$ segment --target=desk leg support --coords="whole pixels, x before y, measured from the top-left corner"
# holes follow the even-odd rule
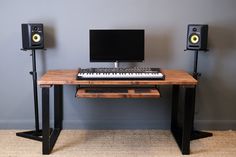
[[[177,112],[178,114],[179,97],[179,85],[173,85],[172,94],[172,104],[171,119],[171,130],[172,132],[178,129],[178,120],[177,122],[178,117]]]
[[[61,130],[62,128],[63,112],[62,113],[63,109],[63,105],[62,107],[63,101],[63,94],[62,85],[55,85],[54,88],[54,118],[55,122],[54,124],[54,128],[57,128]]]
[[[42,131],[43,139],[42,144],[43,154],[50,154],[56,142],[61,130],[62,130],[62,96],[63,98],[62,90],[62,86],[60,85],[55,85],[54,88],[54,129],[50,129],[50,102],[49,104],[50,98],[50,92],[48,87],[43,87],[42,90]]]
[[[50,152],[50,131],[49,116],[50,116],[49,113],[49,88],[42,88],[42,131],[43,139],[42,144],[43,150],[43,154],[49,154]]]
[[[191,87],[186,87],[185,92],[185,99],[183,115],[183,121],[182,138],[182,150],[181,148],[182,154],[189,154],[190,152],[190,148],[191,134],[193,126],[193,121],[191,119],[192,116],[194,116],[194,104],[195,98],[194,100],[195,94],[195,89]]]
[[[182,122],[178,123],[178,114],[179,94],[179,86],[175,85],[173,86],[172,105],[172,110],[171,127],[171,131],[183,155],[184,154],[189,154],[190,152],[190,148],[191,134],[193,123],[191,119],[192,113],[194,113],[194,88],[192,87],[186,87],[185,90],[185,101],[183,105],[183,114],[181,117],[181,121]]]

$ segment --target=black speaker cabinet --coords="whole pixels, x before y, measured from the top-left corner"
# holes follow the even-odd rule
[[[44,39],[43,24],[35,23],[31,23],[27,24],[23,24],[21,25],[22,29],[22,41],[23,49],[27,50],[30,49],[44,49]]]
[[[208,31],[208,25],[191,24],[188,25],[187,36],[187,40],[186,49],[189,50],[207,50]]]

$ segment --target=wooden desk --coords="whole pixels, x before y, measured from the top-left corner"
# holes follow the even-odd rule
[[[171,124],[171,131],[183,155],[184,154],[190,154],[190,148],[191,134],[193,127],[195,89],[197,82],[191,75],[184,71],[178,70],[162,70],[166,77],[165,80],[76,80],[77,70],[51,70],[44,74],[38,82],[38,83],[42,89],[42,121],[43,143],[42,141],[43,154],[50,154],[62,129],[62,124],[63,116],[62,118],[63,108],[63,85],[75,85],[77,86],[86,85],[90,86],[95,85],[112,85],[117,86],[121,85],[144,86],[150,85],[157,86],[162,86],[169,85],[173,86],[172,91],[172,101]],[[49,91],[52,86],[54,86],[54,129],[51,131],[49,123]],[[185,99],[182,104],[183,110],[183,114],[180,119],[181,122],[179,124],[178,107],[180,103],[179,99],[180,95],[180,86],[184,87]]]

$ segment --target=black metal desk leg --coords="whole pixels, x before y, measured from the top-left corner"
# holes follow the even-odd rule
[[[50,126],[50,112],[49,88],[45,87],[42,88],[42,120],[43,126],[42,124],[43,140],[42,146],[43,148],[43,154],[50,154],[55,144],[62,129],[62,110],[63,110],[62,106],[63,102],[62,101],[63,97],[62,92],[62,85],[55,85],[54,88],[54,129],[51,129]]]
[[[49,154],[50,152],[50,125],[49,121],[50,117],[49,112],[49,88],[45,87],[43,87],[42,90],[42,130],[43,140],[42,142],[43,154]]]
[[[179,99],[179,86],[175,85],[173,87],[172,104],[172,108],[171,127],[171,131],[183,155],[184,154],[189,154],[190,152],[190,145],[192,128],[193,124],[192,117],[194,113],[194,100],[195,88],[193,87],[186,87],[185,90],[185,97],[183,105],[183,114],[181,119],[179,119],[180,122],[178,123],[178,113],[179,107],[178,109]]]
[[[182,149],[181,147],[182,154],[189,154],[190,152],[190,148],[191,134],[193,125],[192,116],[194,116],[194,104],[195,98],[194,100],[195,94],[195,88],[193,87],[186,87],[185,90],[185,99],[183,111],[183,121],[182,138]]]
[[[62,127],[63,113],[63,111],[62,113],[63,109],[63,105],[62,107],[63,101],[63,86],[61,85],[55,85],[54,88],[54,118],[55,122],[54,124],[54,128],[60,129],[61,131]]]
[[[173,131],[177,129],[177,124],[178,126],[177,121],[178,123],[177,119],[178,119],[177,115],[178,111],[179,97],[179,85],[173,85],[172,94],[172,104],[171,119],[171,131]]]
[[[179,100],[180,94],[179,89],[180,91],[180,86],[178,85],[173,85],[172,94],[172,103],[171,120],[171,130],[172,134],[174,137],[181,151],[182,151],[182,143],[183,145],[182,136],[183,138],[182,133],[182,127],[178,122],[179,105]]]

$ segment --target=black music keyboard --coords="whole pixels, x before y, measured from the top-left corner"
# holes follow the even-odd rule
[[[78,71],[78,73],[76,79],[79,80],[126,80],[124,79],[131,80],[163,80],[165,79],[165,75],[161,72],[160,68],[87,68],[83,69],[81,67]]]

